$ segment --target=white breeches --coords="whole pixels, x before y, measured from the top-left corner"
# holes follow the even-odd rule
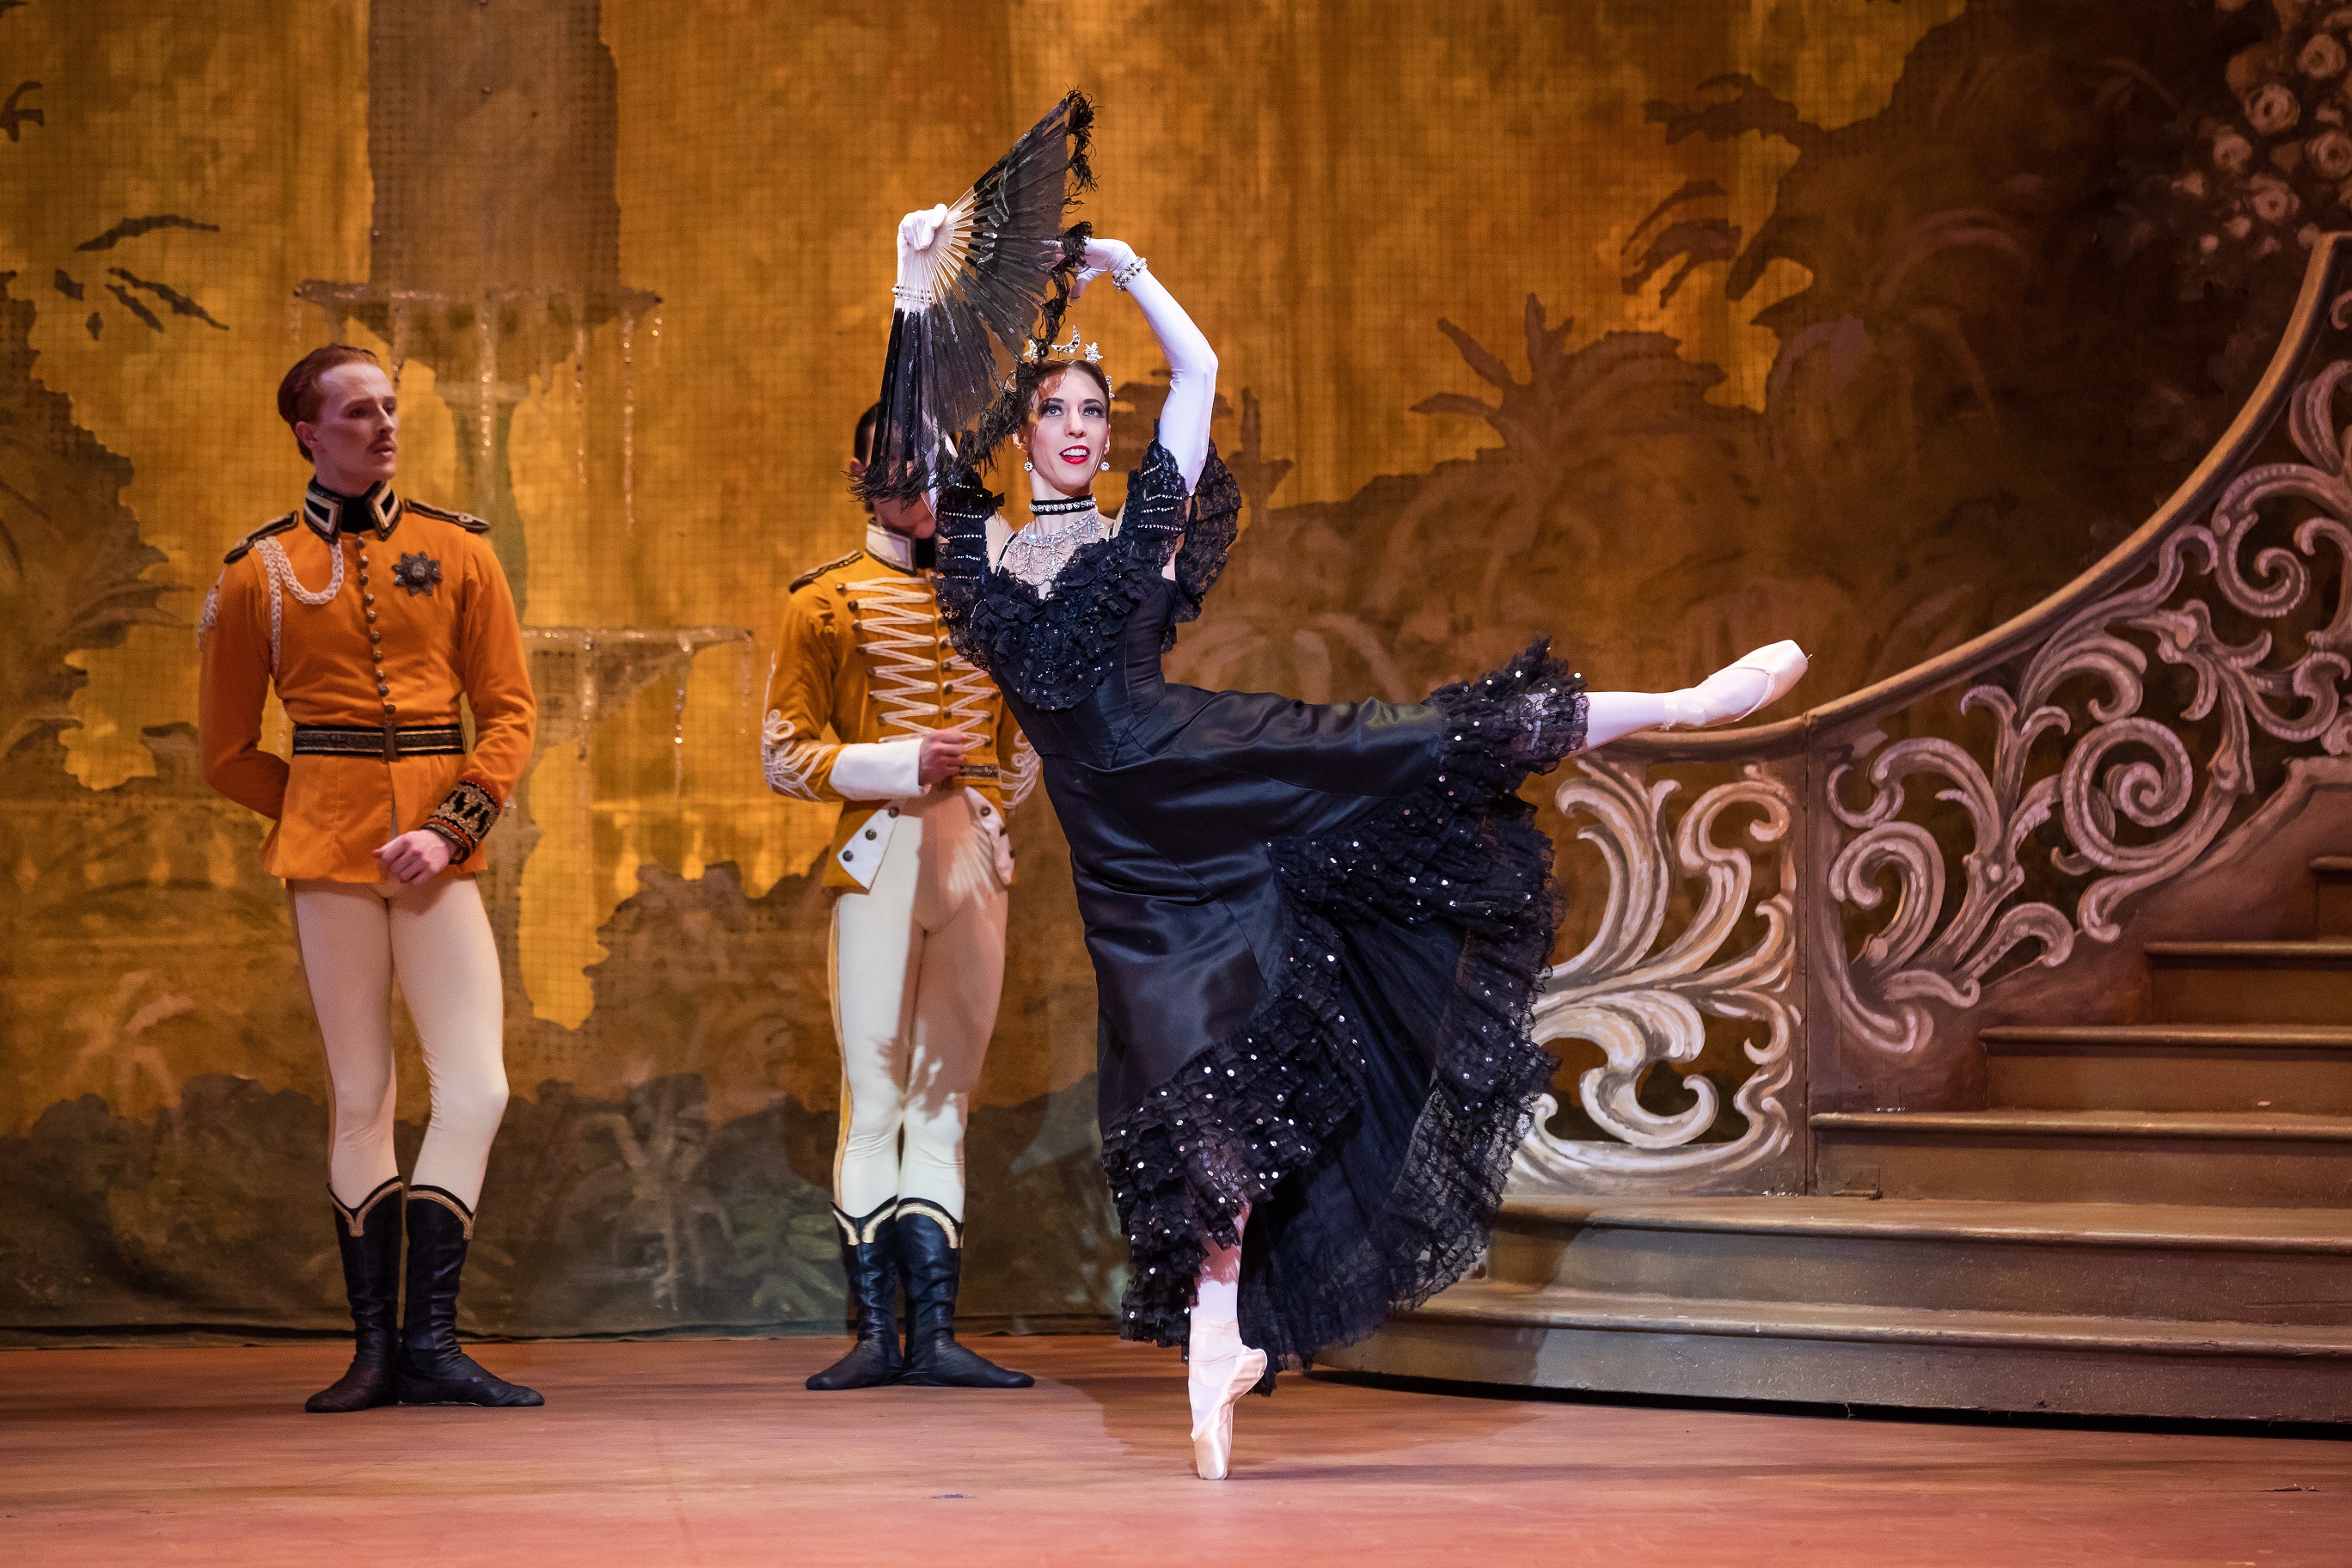
[[[502,990],[496,944],[474,879],[446,876],[421,886],[300,881],[289,883],[299,949],[322,1035],[331,1089],[330,1187],[345,1206],[354,1206],[397,1172],[394,1150],[396,1079],[388,1006],[395,974],[417,1034],[430,1086],[430,1120],[410,1184],[442,1188],[472,1209],[477,1205],[490,1146],[509,1097],[502,1054]]]
[[[839,894],[833,911],[832,995],[844,1069],[840,1134],[835,1170],[835,1199],[845,1213],[859,1217],[894,1198],[929,1200],[961,1222],[964,1212],[963,1142],[971,1098],[981,1071],[1001,997],[1008,899],[996,869],[993,833],[982,827],[962,791],[940,791],[897,803],[900,815],[869,889]]]

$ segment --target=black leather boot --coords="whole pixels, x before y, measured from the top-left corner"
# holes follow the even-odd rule
[[[354,1209],[347,1209],[329,1192],[336,1215],[336,1233],[347,1297],[355,1329],[355,1351],[349,1367],[337,1381],[305,1402],[310,1413],[349,1413],[394,1403],[399,1349],[399,1296],[401,1278],[402,1183],[396,1178],[386,1181]]]
[[[432,1186],[413,1187],[405,1207],[409,1240],[406,1276],[407,1299],[397,1390],[401,1404],[457,1404],[493,1407],[539,1406],[544,1400],[536,1391],[496,1378],[458,1347],[455,1331],[456,1303],[473,1220],[472,1212],[453,1195]]]
[[[1034,1380],[1028,1374],[1001,1367],[961,1345],[953,1337],[953,1319],[961,1275],[961,1228],[944,1210],[925,1202],[901,1202],[898,1226],[898,1257],[906,1273],[909,1314],[907,1359],[900,1381],[910,1385],[1005,1389],[1030,1387]]]
[[[898,1333],[898,1265],[896,1258],[898,1202],[893,1198],[861,1218],[848,1216],[836,1206],[833,1211],[843,1234],[843,1257],[855,1311],[855,1342],[850,1351],[832,1365],[808,1378],[806,1385],[812,1391],[835,1391],[884,1385],[899,1381],[901,1363]]]

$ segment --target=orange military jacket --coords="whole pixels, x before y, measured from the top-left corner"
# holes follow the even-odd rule
[[[231,551],[200,616],[199,742],[205,780],[220,793],[276,822],[262,851],[265,870],[285,879],[381,883],[385,876],[373,851],[402,833],[428,826],[452,843],[451,875],[479,869],[483,840],[511,796],[531,755],[537,710],[512,594],[479,520],[400,497],[382,483],[351,503],[366,525],[358,532],[338,531],[345,500],[313,481],[300,509],[259,529]],[[471,754],[400,753],[401,731],[414,746],[433,744],[416,732],[459,726],[461,696],[471,710]],[[272,683],[298,734],[291,760],[260,749],[264,700]],[[310,744],[335,744],[336,754],[303,754]],[[394,730],[389,761],[382,732]]]
[[[844,809],[826,858],[824,885],[845,890],[869,886],[898,814],[887,799],[850,799],[835,787],[835,772],[845,745],[919,739],[929,730],[961,727],[975,737],[957,781],[977,798],[976,809],[994,833],[1001,875],[1011,880],[1011,858],[1003,814],[1024,800],[1037,779],[1038,763],[990,678],[954,652],[940,619],[929,571],[916,568],[909,541],[869,522],[866,548],[803,575],[792,584],[776,633],[762,730],[762,768],[771,789],[795,799],[843,803]]]

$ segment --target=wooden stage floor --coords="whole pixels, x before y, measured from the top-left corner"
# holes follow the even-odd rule
[[[1039,1374],[1036,1389],[1006,1394],[908,1389],[816,1396],[800,1386],[837,1341],[492,1345],[484,1359],[546,1393],[546,1408],[515,1413],[392,1408],[342,1417],[305,1416],[299,1401],[341,1367],[333,1345],[0,1352],[0,1561],[12,1564],[635,1564],[1160,1565],[1434,1563],[1671,1564],[2340,1564],[2352,1561],[2352,1443],[2314,1437],[1969,1425],[1449,1394],[1286,1376],[1276,1399],[1244,1402],[1234,1480],[1211,1486],[1190,1476],[1181,1368],[1172,1353],[1080,1338],[982,1341],[987,1352]]]

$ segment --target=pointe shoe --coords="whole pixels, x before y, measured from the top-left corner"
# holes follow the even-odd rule
[[[1810,668],[1807,657],[1795,641],[1782,640],[1751,651],[1695,687],[1667,696],[1669,717],[1661,728],[1702,728],[1742,721],[1787,694]],[[1740,670],[1752,670],[1763,676],[1764,689],[1760,696],[1742,709],[1727,705],[1737,699],[1711,698],[1706,689],[1723,677]]]
[[[1263,1351],[1240,1344],[1236,1331],[1231,1335],[1233,1349],[1229,1353],[1205,1357],[1196,1352],[1188,1373],[1188,1390],[1193,1420],[1192,1432],[1196,1474],[1204,1480],[1221,1480],[1227,1478],[1233,1440],[1234,1408],[1238,1400],[1258,1384],[1266,1371],[1267,1358]]]

